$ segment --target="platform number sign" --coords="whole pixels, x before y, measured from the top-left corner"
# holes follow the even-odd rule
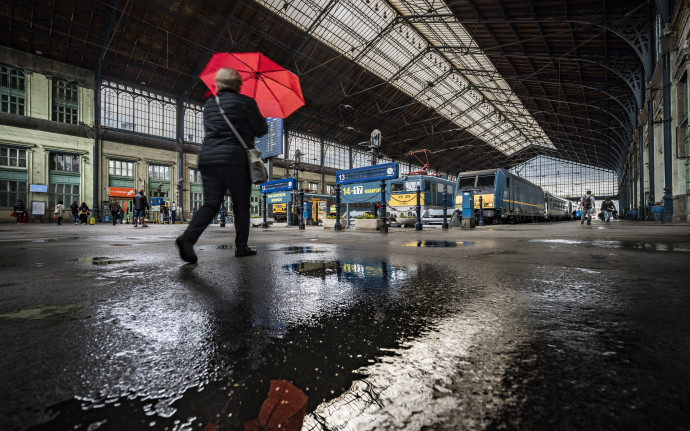
[[[398,163],[389,163],[387,164],[376,165],[353,169],[340,171],[336,171],[336,180],[338,184],[343,184],[392,179],[398,178]]]
[[[364,187],[362,186],[354,186],[352,189],[353,194],[362,194],[364,189]]]

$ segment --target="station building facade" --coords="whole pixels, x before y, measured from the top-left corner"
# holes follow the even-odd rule
[[[37,215],[43,207],[47,221],[51,221],[55,204],[60,201],[68,208],[72,202],[86,203],[101,221],[111,198],[118,200],[130,214],[133,196],[139,189],[144,189],[148,197],[161,197],[166,204],[176,203],[178,219],[188,220],[203,202],[203,186],[197,164],[203,133],[201,108],[190,105],[179,107],[174,98],[153,94],[142,89],[103,80],[100,86],[100,100],[95,97],[95,80],[93,72],[0,46],[0,97],[2,102],[0,112],[0,222],[16,221],[10,215],[17,200],[24,201],[34,221],[45,221]],[[275,158],[271,165],[272,179],[278,179],[297,175],[301,189],[322,193],[331,193],[335,183],[335,169],[308,162],[298,166],[284,158]],[[251,209],[253,216],[259,216],[260,194],[256,186],[251,195]],[[177,118],[184,118],[183,138],[178,139]],[[177,109],[184,109],[183,117],[178,114]],[[99,113],[101,125],[97,125],[96,117]],[[227,196],[227,208],[231,207]]]

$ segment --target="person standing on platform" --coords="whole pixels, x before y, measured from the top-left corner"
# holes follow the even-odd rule
[[[134,212],[133,219],[134,227],[138,227],[137,224],[137,218],[142,227],[149,227],[145,222],[146,212],[149,208],[149,203],[142,187],[134,197]]]
[[[256,251],[247,246],[250,226],[250,204],[251,184],[247,154],[240,141],[227,123],[221,112],[221,107],[248,147],[253,148],[254,138],[265,135],[268,131],[267,121],[261,114],[255,101],[251,98],[240,93],[242,78],[236,70],[229,68],[222,68],[216,73],[217,97],[211,97],[204,103],[203,118],[205,134],[198,162],[203,184],[204,202],[200,209],[196,211],[187,229],[175,241],[183,260],[192,263],[198,261],[193,246],[218,212],[223,201],[226,189],[230,189],[234,211],[235,241],[235,257],[255,256]]]
[[[114,226],[117,224],[120,214],[119,214],[121,210],[120,205],[118,201],[113,199],[110,203],[109,207],[111,214],[112,222]]]
[[[64,208],[63,201],[59,201],[58,203],[55,207],[54,214],[57,219],[57,224],[60,225],[64,215]]]
[[[584,224],[585,220],[587,221],[587,225],[591,225],[592,214],[595,209],[595,198],[591,195],[591,191],[588,190],[585,195],[581,198],[579,206],[581,210],[581,224]]]
[[[23,224],[25,216],[26,211],[26,207],[23,201],[24,200],[19,199],[14,205],[14,209],[13,210],[15,215],[17,219],[17,224],[19,225]]]
[[[171,223],[174,224],[176,223],[176,204],[173,200],[171,207]]]
[[[72,218],[74,226],[75,225],[77,225],[79,220],[79,206],[77,202],[78,201],[73,201],[73,202],[70,208],[71,210]]]

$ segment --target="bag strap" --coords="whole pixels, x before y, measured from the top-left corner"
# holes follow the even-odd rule
[[[241,136],[236,129],[233,124],[226,115],[225,111],[222,108],[219,99],[219,98],[216,94],[215,99],[217,104],[219,108],[219,110],[224,119],[239,140],[244,149],[248,151],[249,149],[248,147]]]

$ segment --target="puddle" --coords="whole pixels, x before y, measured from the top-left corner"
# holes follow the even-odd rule
[[[0,318],[11,319],[15,319],[36,320],[65,315],[82,309],[89,302],[79,302],[81,303],[70,304],[62,306],[51,305],[28,309],[23,309],[4,314],[0,314]]]
[[[420,247],[434,247],[445,248],[468,247],[475,244],[471,241],[452,241],[430,240],[422,241],[402,243],[401,246]]]
[[[527,242],[549,243],[575,245],[591,245],[597,247],[613,249],[625,249],[634,250],[653,251],[676,252],[690,252],[690,243],[681,243],[675,244],[639,241],[626,241],[604,240],[596,240],[592,241],[565,239],[531,239]]]
[[[108,257],[90,257],[86,258],[81,258],[75,259],[80,263],[87,266],[94,265],[98,266],[103,265],[108,265],[125,263],[134,261],[131,259],[116,259]]]
[[[112,244],[112,246],[131,246],[131,244],[121,243],[123,244]]]
[[[233,249],[234,247],[230,245],[220,245],[216,247],[219,249]]]
[[[316,248],[311,246],[289,246],[285,247],[279,248],[273,251],[281,251],[287,254],[297,254],[318,253],[325,253],[325,250]]]

